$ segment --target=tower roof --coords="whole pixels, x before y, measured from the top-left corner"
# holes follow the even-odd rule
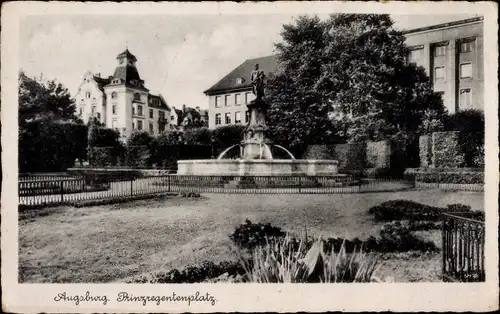
[[[127,49],[124,52],[120,53],[117,57],[117,59],[119,59],[123,57],[126,57],[131,60],[135,62],[136,60],[137,62],[137,58],[131,53],[130,52],[127,47]]]

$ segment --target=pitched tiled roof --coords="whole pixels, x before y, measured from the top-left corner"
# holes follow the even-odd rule
[[[149,94],[149,96],[148,103],[150,107],[155,108],[167,110],[169,110],[169,108],[167,104],[161,96]],[[157,99],[157,103],[156,101]]]
[[[111,82],[109,78],[102,78],[98,76],[94,76],[94,79],[98,85],[99,89],[102,91],[104,90],[103,87]]]
[[[278,65],[278,59],[277,55],[273,55],[269,56],[252,59],[248,59],[214,85],[205,91],[204,93],[208,95],[220,92],[222,92],[234,89],[240,89],[247,88],[251,86],[251,82],[250,75],[254,68],[255,64],[259,64],[260,69],[264,71],[267,76],[270,73],[276,72]],[[242,78],[243,80],[242,84],[237,84],[237,78]]]

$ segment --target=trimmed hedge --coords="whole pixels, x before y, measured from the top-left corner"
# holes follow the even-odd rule
[[[426,205],[411,201],[405,200],[392,200],[373,207],[368,210],[369,214],[374,215],[375,221],[389,221],[400,220],[423,221],[435,221],[440,220],[443,213],[456,212],[471,212],[470,206],[459,204],[452,204],[444,208]]]
[[[439,183],[462,184],[484,184],[484,173],[480,172],[460,172],[462,173],[454,172],[440,172],[438,173],[418,173],[415,177],[417,182],[432,183]]]

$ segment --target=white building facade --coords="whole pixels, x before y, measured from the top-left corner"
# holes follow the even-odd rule
[[[95,75],[89,71],[86,72],[75,99],[77,114],[86,124],[92,116],[107,127],[118,131],[122,140],[126,140],[134,131],[146,131],[153,135],[157,135],[169,128],[171,110],[162,96],[150,94],[148,89],[144,86],[144,82],[140,77],[136,67],[136,57],[127,50],[117,56],[118,64],[113,75],[103,79],[99,74]]]

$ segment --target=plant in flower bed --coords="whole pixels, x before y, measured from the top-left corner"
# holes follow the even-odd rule
[[[406,220],[417,221],[435,221],[440,220],[443,213],[462,212],[471,212],[470,206],[459,204],[452,204],[444,208],[426,205],[411,201],[405,200],[391,200],[370,208],[368,212],[374,216],[375,220],[380,221]]]
[[[379,255],[356,250],[348,253],[344,244],[336,251],[324,252],[325,241],[318,239],[313,242],[303,239],[298,240],[288,235],[280,238],[273,238],[263,246],[258,246],[253,250],[250,258],[241,258],[241,262],[247,275],[243,278],[246,282],[263,283],[307,283],[330,282],[371,282],[379,260]]]

